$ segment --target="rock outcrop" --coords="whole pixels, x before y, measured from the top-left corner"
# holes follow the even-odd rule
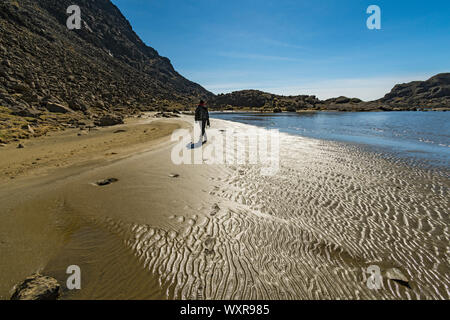
[[[13,294],[11,297],[11,300],[56,300],[59,296],[60,286],[56,279],[38,274],[36,274],[27,278],[21,283],[17,285]]]
[[[101,127],[112,126],[125,123],[122,116],[109,114],[110,115],[105,115],[100,118],[96,121],[93,123],[97,126]]]
[[[241,90],[243,91],[238,91],[227,94],[220,94],[212,101],[209,103],[214,107],[224,109],[232,110],[235,108],[243,108],[254,109],[262,111],[272,111],[278,109],[285,109],[290,108],[294,111],[298,109],[307,108],[314,108],[316,104],[321,101],[314,96],[303,95],[297,96],[282,96],[256,90]]]
[[[398,108],[431,108],[450,107],[450,73],[443,73],[435,76],[426,81],[416,81],[404,84],[399,84],[394,87],[391,92],[378,101],[382,104]]]

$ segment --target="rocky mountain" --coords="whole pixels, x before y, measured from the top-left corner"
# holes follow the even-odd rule
[[[66,9],[75,2],[69,0],[1,0],[0,8],[0,112],[3,116],[1,123],[15,116],[32,118],[22,126],[34,126],[38,123],[49,123],[49,125],[75,125],[84,119],[96,120],[106,114],[131,114],[142,110],[177,108],[189,106],[201,98],[210,99],[214,95],[202,87],[186,79],[176,72],[168,59],[159,55],[157,51],[143,43],[133,30],[130,24],[115,5],[109,0],[77,0],[76,4],[80,7],[82,21],[80,30],[69,30],[66,24],[69,15]]]
[[[431,108],[450,107],[450,73],[442,73],[432,77],[426,81],[416,81],[404,84],[399,84],[394,87],[390,93],[386,94],[386,96],[378,101],[381,104],[387,105],[396,108]]]
[[[417,81],[405,84],[396,85],[384,98],[375,101],[365,102],[357,98],[340,97],[324,100],[320,100],[315,96],[302,95],[296,96],[282,96],[255,90],[248,90],[238,91],[227,94],[222,94],[217,96],[212,105],[218,108],[227,110],[240,109],[248,109],[262,111],[291,111],[314,110],[360,111],[383,111],[406,110],[429,109],[450,109],[450,73],[443,73],[435,76],[426,81]]]

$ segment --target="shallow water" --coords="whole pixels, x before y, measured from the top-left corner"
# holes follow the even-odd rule
[[[419,159],[435,165],[450,166],[450,112],[312,112],[310,113],[289,113],[273,114],[251,113],[211,113],[212,118],[228,120],[273,129],[278,129],[282,132],[320,139],[339,141],[363,144],[394,153],[398,156]]]

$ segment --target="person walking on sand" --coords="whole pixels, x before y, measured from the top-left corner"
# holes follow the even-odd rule
[[[195,120],[198,124],[199,125],[201,130],[201,134],[199,142],[203,144],[207,142],[206,126],[210,127],[210,122],[208,108],[207,110],[206,103],[202,100],[201,100],[195,112]]]

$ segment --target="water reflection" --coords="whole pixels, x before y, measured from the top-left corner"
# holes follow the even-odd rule
[[[450,160],[450,114],[446,112],[306,112],[304,113],[279,113],[275,114],[249,113],[212,113],[211,117],[254,125],[271,129],[276,128],[283,132],[315,138],[363,144],[387,149],[402,156],[423,158],[448,165]]]

